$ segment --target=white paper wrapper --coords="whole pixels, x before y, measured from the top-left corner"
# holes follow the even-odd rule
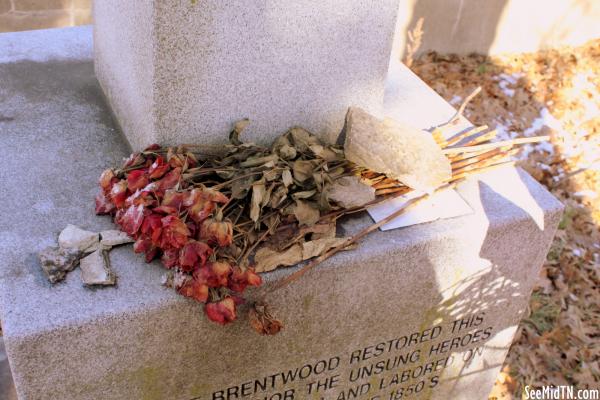
[[[405,213],[379,228],[383,231],[434,221],[439,219],[455,217],[472,213],[472,209],[454,189],[447,189],[436,192],[427,199],[421,201]],[[371,217],[377,222],[382,220],[396,211],[400,208],[409,200],[422,194],[422,192],[414,191],[408,194],[376,205],[371,207],[367,210]]]

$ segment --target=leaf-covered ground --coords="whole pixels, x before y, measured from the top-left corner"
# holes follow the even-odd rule
[[[529,316],[522,321],[515,339],[490,399],[521,399],[525,385],[574,385],[577,389],[598,388],[600,383],[600,294],[598,290],[600,271],[600,40],[594,40],[581,47],[556,49],[529,54],[509,55],[493,58],[477,55],[459,56],[428,54],[415,61],[411,68],[441,95],[456,106],[479,85],[483,87],[482,93],[470,103],[465,114],[474,124],[486,124],[497,129],[501,138],[551,134],[551,143],[528,147],[519,154],[520,164],[566,205],[566,211],[529,304]]]

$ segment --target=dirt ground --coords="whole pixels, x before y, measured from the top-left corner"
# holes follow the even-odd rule
[[[525,385],[540,387],[544,385],[572,385],[579,389],[600,388],[600,294],[598,290],[600,269],[600,39],[575,48],[564,48],[529,54],[509,55],[492,58],[478,55],[464,56],[449,56],[430,53],[415,60],[412,69],[442,96],[456,106],[478,86],[482,86],[483,92],[470,103],[465,114],[474,124],[484,124],[497,129],[499,139],[547,134],[552,136],[550,142],[524,148],[518,157],[519,163],[566,205],[566,211],[529,304],[529,316],[521,322],[516,337],[490,399],[522,399]]]

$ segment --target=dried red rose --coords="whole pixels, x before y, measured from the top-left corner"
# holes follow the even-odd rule
[[[228,288],[236,292],[241,293],[245,290],[247,286],[259,286],[262,284],[262,280],[260,276],[255,273],[253,269],[249,268],[243,271],[238,265],[233,270],[228,283]]]
[[[204,267],[202,271],[208,271],[208,276],[207,274],[206,279],[208,286],[217,288],[218,287],[223,287],[227,286],[228,278],[232,271],[230,264],[225,261],[215,261],[217,262],[208,263],[205,269]]]
[[[200,237],[211,243],[216,243],[218,246],[223,247],[229,246],[233,240],[233,227],[231,221],[218,221],[213,218],[205,220],[202,224],[200,230]]]
[[[209,287],[205,284],[194,279],[190,279],[177,291],[184,296],[192,298],[200,302],[205,303],[208,299],[209,291]]]
[[[164,268],[176,269],[175,274],[181,278],[176,288],[181,295],[206,303],[210,296],[225,296],[219,301],[207,304],[205,308],[208,318],[220,324],[226,324],[236,319],[236,306],[245,300],[234,293],[243,291],[248,285],[259,286],[262,279],[251,269],[243,270],[233,266],[223,258],[213,261],[208,260],[220,247],[228,247],[233,242],[233,226],[229,220],[222,221],[221,213],[216,211],[218,207],[229,203],[229,198],[217,190],[204,187],[187,188],[188,182],[182,179],[182,172],[199,164],[192,153],[181,154],[170,148],[166,159],[152,151],[161,149],[159,145],[152,145],[146,149],[144,154],[135,153],[127,160],[121,170],[105,169],[100,178],[101,193],[96,196],[96,213],[101,214],[113,214],[115,223],[135,239],[134,248],[135,253],[144,253],[147,263],[160,256]],[[117,173],[124,178],[119,180]]]
[[[158,246],[160,244],[160,240],[162,232],[162,217],[164,216],[152,213],[145,217],[140,230],[145,237],[150,238],[151,242],[154,246]]]
[[[201,267],[205,264],[208,256],[212,253],[212,249],[205,243],[193,240],[190,240],[182,249],[180,252],[179,265],[182,271],[189,272]]]
[[[236,305],[234,299],[229,296],[215,303],[207,303],[205,306],[205,312],[209,319],[221,325],[224,325],[233,321],[236,319]]]
[[[183,204],[184,206],[188,207],[188,212],[190,216],[195,222],[200,223],[209,217],[216,207],[216,203],[224,204],[228,202],[228,198],[219,192],[217,191],[204,188],[195,188],[189,193]]]
[[[162,234],[160,247],[164,250],[173,248],[178,249],[183,247],[187,242],[190,235],[190,232],[185,223],[180,218],[170,215],[161,219],[162,227]]]
[[[147,186],[150,182],[146,171],[141,169],[135,170],[130,172],[127,176],[127,186],[130,192],[134,192]]]
[[[274,335],[280,332],[284,325],[280,321],[276,319],[270,314],[266,305],[255,305],[254,307],[250,308],[248,316],[251,327],[261,335]]]

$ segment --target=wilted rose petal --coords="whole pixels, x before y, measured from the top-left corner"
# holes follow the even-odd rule
[[[227,197],[218,191],[212,189],[202,188],[194,188],[185,199],[183,203],[184,206],[188,207],[188,211],[190,216],[195,222],[200,223],[210,216],[216,207],[216,203],[226,204],[229,200]]]
[[[149,169],[149,177],[152,179],[158,179],[162,177],[170,168],[169,164],[166,164],[161,156],[158,156],[152,164]]]
[[[161,180],[154,182],[157,184],[156,191],[160,196],[164,195],[164,194],[168,189],[172,189],[174,187],[178,184],[181,178],[181,168],[176,168],[167,173]]]
[[[144,253],[148,251],[152,248],[152,244],[150,240],[146,238],[141,237],[134,242],[133,249],[135,253]]]
[[[126,199],[125,204],[128,207],[132,205],[138,206],[139,205],[143,205],[147,207],[155,207],[158,203],[156,199],[153,197],[152,193],[143,189],[141,190],[137,189],[135,193],[132,194]]]
[[[144,217],[146,213],[145,208],[143,205],[136,206],[132,205],[127,210],[123,216],[120,223],[122,230],[131,236],[135,236],[138,231],[142,225]]]
[[[234,299],[230,297],[226,297],[220,301],[216,303],[207,303],[205,306],[205,311],[209,319],[221,325],[224,325],[233,321],[236,319],[236,307]]]
[[[271,315],[266,305],[256,305],[250,309],[248,314],[251,327],[261,335],[274,335],[280,332],[283,327],[282,323]]]
[[[123,166],[123,169],[125,169],[137,166],[142,164],[146,161],[144,156],[140,153],[134,153],[130,155],[130,156],[125,162]]]
[[[173,208],[180,209],[183,205],[184,201],[187,197],[190,192],[180,192],[173,190],[167,190],[164,195],[161,205],[162,206],[175,207]]]
[[[163,254],[161,257],[161,261],[166,268],[169,269],[173,268],[178,265],[179,257],[179,250],[175,249],[171,249],[167,250],[164,250]]]
[[[115,209],[114,204],[110,200],[104,193],[98,193],[95,199],[95,211],[97,215],[101,215],[108,214],[112,213]]]
[[[179,210],[177,208],[168,206],[162,206],[158,207],[155,207],[153,210],[154,212],[166,215],[177,215],[179,214]]]
[[[114,205],[118,208],[123,208],[125,205],[125,201],[127,197],[127,183],[124,179],[113,184],[110,194],[110,197]]]
[[[186,224],[190,232],[190,236],[193,237],[197,237],[197,235],[199,228],[197,224],[193,221],[187,221]]]
[[[142,189],[149,184],[149,179],[146,170],[141,169],[135,170],[128,173],[127,178],[127,186],[130,192],[134,192],[140,189]]]
[[[187,243],[190,232],[185,223],[180,218],[170,215],[161,219],[162,227],[161,247],[163,250],[173,248],[178,249],[182,247]]]
[[[257,274],[256,274],[254,270],[250,268],[249,267],[246,271],[246,278],[248,285],[257,287],[261,285],[262,283],[262,278]]]
[[[114,172],[112,169],[108,169],[104,171],[103,171],[100,177],[99,182],[100,186],[105,194],[109,194],[111,190],[113,184],[117,182],[118,178],[117,179]]]
[[[159,255],[159,249],[155,246],[153,246],[150,250],[145,253],[145,260],[148,264],[149,263]]]

